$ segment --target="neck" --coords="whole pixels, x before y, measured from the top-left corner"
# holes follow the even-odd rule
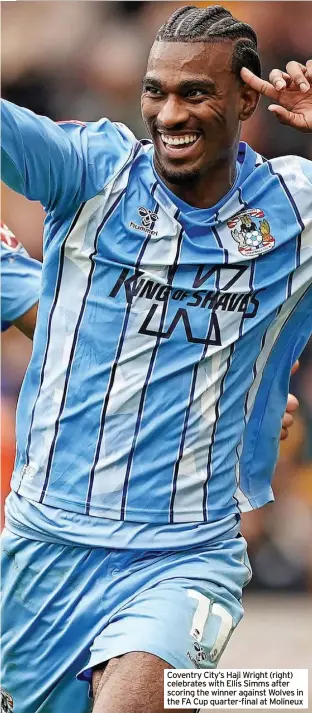
[[[171,182],[169,176],[164,176],[156,158],[155,167],[157,172],[167,187],[179,198],[190,205],[202,209],[209,208],[217,204],[230,190],[235,182],[236,174],[236,169],[237,147],[231,156],[227,155],[226,160],[222,160],[210,167],[203,173],[192,177],[184,182],[179,183]]]

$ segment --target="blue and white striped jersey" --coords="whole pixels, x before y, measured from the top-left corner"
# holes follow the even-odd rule
[[[312,280],[312,164],[295,156],[266,161],[243,142],[239,148],[236,183],[219,204],[208,210],[193,209],[168,191],[153,169],[153,144],[138,141],[125,126],[105,120],[85,125],[73,122],[58,124],[6,102],[2,118],[3,179],[14,189],[43,204],[46,210],[42,290],[33,353],[20,396],[17,417],[17,454],[12,483],[13,490],[32,501],[96,518],[155,525],[199,523],[215,524],[272,499],[271,478],[277,453],[280,423],[286,401],[290,369],[311,334]]]
[[[24,248],[5,224],[1,223],[0,227],[1,273],[1,331],[5,331],[14,321],[26,313],[33,305],[37,303],[39,296],[41,276],[41,264],[36,260],[32,259]]]

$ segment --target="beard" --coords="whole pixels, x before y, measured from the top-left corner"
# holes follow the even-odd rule
[[[201,174],[200,168],[191,168],[182,170],[171,168],[166,167],[159,159],[155,159],[155,165],[156,169],[160,176],[164,181],[174,185],[181,185],[190,183],[196,180]]]

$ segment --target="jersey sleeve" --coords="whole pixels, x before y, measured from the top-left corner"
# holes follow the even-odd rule
[[[297,243],[297,264],[292,277],[291,292],[293,294],[304,286],[311,291],[312,281],[312,162],[306,159],[298,158],[293,177],[293,181],[289,186],[296,208],[298,215],[298,222],[300,222],[301,228],[300,238]]]
[[[37,303],[39,297],[41,278],[41,271],[42,267],[40,262],[31,258],[21,244],[17,241],[15,237],[6,227],[1,224],[1,242],[0,246],[1,254],[1,331],[5,331],[15,320],[27,312],[31,307]]]
[[[304,293],[281,331],[280,336],[272,349],[263,371],[261,382],[245,429],[242,454],[240,460],[240,487],[246,499],[242,504],[241,511],[262,507],[266,503],[274,499],[273,492],[271,484],[279,454],[280,438],[282,420],[286,407],[291,368],[300,356],[310,337],[311,333],[312,288],[308,288]]]
[[[135,139],[129,130],[106,119],[93,123],[85,123],[73,121],[56,123],[46,117],[39,116],[30,111],[2,99],[2,136],[1,141],[2,179],[8,186],[32,200],[40,201],[47,212],[57,209],[61,213],[91,198],[101,191],[127,161],[131,155]]]
[[[312,161],[307,159],[301,159],[301,167],[304,174],[310,183],[311,185],[311,202],[312,200]]]

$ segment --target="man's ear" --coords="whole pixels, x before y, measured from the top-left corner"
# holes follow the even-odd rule
[[[257,92],[248,85],[242,82],[241,91],[241,109],[239,117],[240,121],[245,121],[251,117],[255,111],[258,105],[260,97],[259,93]]]

